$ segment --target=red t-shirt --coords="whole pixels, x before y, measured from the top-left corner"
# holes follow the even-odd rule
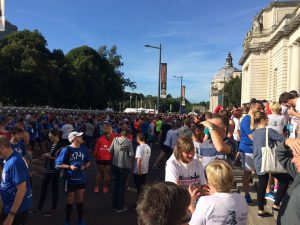
[[[112,160],[112,157],[109,151],[111,144],[114,138],[114,135],[111,135],[110,139],[108,141],[104,135],[97,140],[96,145],[94,149],[94,156],[96,160]]]
[[[6,131],[1,131],[0,129],[0,135],[6,136],[9,141],[11,138],[11,136],[10,132]]]

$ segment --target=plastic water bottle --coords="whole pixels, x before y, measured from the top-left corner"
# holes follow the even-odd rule
[[[290,135],[287,135],[291,138],[295,138],[295,133],[293,131],[293,124],[291,124],[290,121],[287,125],[288,134]]]

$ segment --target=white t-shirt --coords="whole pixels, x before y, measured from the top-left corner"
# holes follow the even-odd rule
[[[200,198],[197,204],[196,209],[192,216],[191,220],[188,225],[224,225],[229,224],[246,225],[247,223],[248,210],[248,206],[243,196],[237,193],[214,193],[213,195],[200,197]]]
[[[172,155],[168,160],[166,164],[165,177],[165,181],[169,181],[177,184],[181,186],[187,187],[190,185],[194,184],[198,184],[202,185],[207,183],[204,173],[204,169],[202,165],[199,160],[195,159],[193,159],[190,163],[186,164],[182,162],[177,160],[174,155],[173,153]]]
[[[70,134],[74,129],[72,125],[70,124],[66,124],[64,125],[63,125],[61,129],[62,135],[62,139],[68,139],[69,132]]]
[[[137,165],[137,161],[136,161],[138,158],[142,159],[142,163],[141,161],[142,166],[141,170],[142,174],[147,174],[148,172],[149,162],[151,154],[151,148],[146,144],[142,144],[138,146],[136,150],[135,159],[136,159],[134,164],[133,172],[134,174],[138,174]]]
[[[269,120],[268,125],[268,126],[266,127],[271,128],[278,132],[276,133],[283,134],[283,130],[285,123],[285,116],[283,115],[278,115],[270,114],[272,115],[268,115]]]
[[[238,118],[234,117],[232,118],[234,119],[232,119],[234,123],[235,127],[234,129],[233,136],[234,140],[239,141],[240,141],[239,137],[238,132],[240,129],[240,120]]]

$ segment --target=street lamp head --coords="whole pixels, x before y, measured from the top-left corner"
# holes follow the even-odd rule
[[[148,44],[145,44],[144,47],[152,47]]]
[[[182,75],[180,76],[173,75],[174,78],[182,78]]]

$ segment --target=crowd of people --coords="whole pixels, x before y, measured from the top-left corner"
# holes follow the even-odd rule
[[[272,210],[278,212],[277,224],[297,224],[300,218],[297,208],[300,202],[297,192],[300,167],[300,98],[295,91],[282,93],[278,102],[261,101],[254,99],[240,107],[233,107],[225,110],[220,107],[213,113],[208,112],[199,116],[195,115],[161,114],[157,115],[87,112],[37,112],[2,110],[0,117],[0,145],[2,177],[0,189],[3,206],[2,221],[6,224],[25,224],[28,214],[42,211],[47,195],[47,189],[51,185],[52,199],[51,209],[43,214],[47,216],[54,215],[57,207],[60,180],[63,180],[66,195],[65,218],[65,225],[70,225],[73,204],[77,207],[78,225],[84,225],[84,196],[87,180],[87,169],[95,162],[96,172],[94,192],[105,194],[112,191],[112,209],[117,213],[125,213],[128,209],[124,202],[129,175],[132,174],[137,194],[136,207],[139,225],[195,224],[247,224],[248,206],[253,204],[249,186],[252,176],[258,176],[257,198],[258,216],[262,218],[273,216],[264,209],[265,199],[273,201]],[[45,160],[45,173],[41,184],[39,200],[36,206],[32,205],[31,183],[36,181],[32,178],[32,158],[41,157]],[[263,150],[267,145],[274,150],[278,161],[285,170],[281,173],[263,170],[264,157]],[[238,193],[232,192],[235,184],[233,168],[243,169],[243,186],[244,196]],[[165,180],[151,185],[147,185],[147,174],[152,170],[164,170]],[[159,146],[160,152],[151,167],[149,163],[155,146]]]

